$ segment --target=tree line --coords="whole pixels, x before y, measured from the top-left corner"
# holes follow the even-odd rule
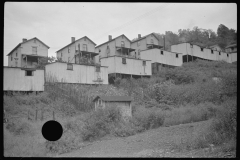
[[[165,38],[165,50],[170,51],[171,45],[184,42],[190,42],[194,44],[196,44],[203,47],[208,47],[212,45],[218,44],[221,48],[223,50],[228,45],[232,44],[237,43],[237,31],[233,29],[229,29],[229,28],[222,24],[220,24],[217,29],[217,33],[215,32],[211,29],[203,29],[196,26],[191,30],[189,29],[180,29],[179,28],[178,33],[174,33],[171,31],[166,31],[165,34],[155,33],[154,33],[158,39],[160,43],[159,45],[164,45],[164,36]],[[132,39],[136,41],[137,38]]]

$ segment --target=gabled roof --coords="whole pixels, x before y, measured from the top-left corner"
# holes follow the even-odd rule
[[[232,44],[227,46],[226,45],[225,49],[232,47],[234,47],[238,45],[236,44]]]
[[[159,40],[157,36],[153,33],[151,33],[147,35],[137,39],[131,42],[133,43],[143,39],[152,34],[157,40]]]
[[[111,42],[120,37],[123,36],[129,41],[131,42],[131,40],[130,40],[123,34],[113,39],[103,43],[95,47],[96,48],[108,43]]]
[[[19,43],[7,56],[8,56],[15,50],[19,47],[22,46],[20,45],[30,41],[34,39],[37,39],[39,41],[49,49],[51,47],[48,46],[36,37],[33,38],[28,40],[24,42]]]
[[[102,96],[97,96],[96,99],[95,97],[93,101],[95,101],[99,98],[103,100],[104,101],[119,102],[127,102],[125,101],[129,102],[127,101],[132,101],[131,97],[127,96],[106,96],[100,95]]]
[[[72,42],[64,47],[55,52],[56,53],[69,46],[75,43],[75,42],[84,38],[86,38],[90,41],[96,46],[96,45],[91,39],[86,36],[83,37],[78,39],[73,42]]]

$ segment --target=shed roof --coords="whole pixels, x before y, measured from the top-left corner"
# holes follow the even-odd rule
[[[118,102],[127,102],[125,101],[129,102],[127,101],[132,101],[131,97],[127,96],[104,96],[100,95],[102,96],[98,96],[92,101],[95,101],[99,98],[105,101]]]

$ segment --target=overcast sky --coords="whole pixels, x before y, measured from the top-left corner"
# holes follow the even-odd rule
[[[163,34],[167,31],[171,31],[177,33],[178,29],[193,29],[194,25],[204,29],[211,29],[216,32],[219,25],[223,24],[229,28],[237,29],[237,5],[233,3],[106,3],[56,2],[6,2],[4,10],[4,66],[8,65],[8,60],[6,55],[25,38],[30,39],[34,37],[38,38],[50,47],[47,55],[56,57],[56,51],[65,46],[71,42],[71,37],[78,39],[84,36],[87,36],[98,45],[108,41],[108,35],[110,35],[114,38],[124,33],[130,40],[137,37],[138,34],[145,35],[154,32]]]

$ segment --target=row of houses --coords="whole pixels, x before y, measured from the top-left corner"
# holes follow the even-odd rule
[[[198,58],[215,61],[223,60],[229,63],[237,62],[237,45],[229,47],[228,52],[217,51],[212,48],[205,48],[189,43],[183,43],[172,45],[170,51],[163,50],[163,47],[154,33],[152,33],[142,37],[139,33],[137,39],[133,41],[130,40],[123,34],[115,38],[110,35],[107,41],[97,46],[91,39],[86,36],[75,40],[75,37],[71,37],[70,43],[56,52],[57,61],[46,65],[44,69],[37,69],[40,59],[44,57],[47,58],[49,46],[37,38],[36,37],[28,40],[24,38],[8,55],[8,66],[4,66],[4,91],[44,91],[44,86],[45,82],[75,83],[78,84],[105,84],[112,83],[116,77],[131,77],[136,78],[145,77],[149,77],[156,73],[164,67],[177,67],[186,62],[192,61]]]

